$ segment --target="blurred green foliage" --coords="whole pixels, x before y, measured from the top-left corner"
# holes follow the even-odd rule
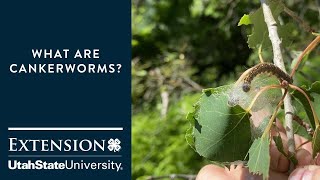
[[[132,0],[132,110],[133,114],[132,125],[132,178],[135,179],[142,176],[157,175],[165,175],[177,173],[195,174],[205,162],[187,144],[184,137],[185,132],[190,124],[185,120],[185,116],[197,99],[202,88],[215,87],[232,83],[244,71],[249,67],[259,62],[257,52],[248,48],[247,41],[247,36],[251,31],[250,26],[242,27],[237,26],[240,19],[244,14],[248,14],[259,8],[259,1],[239,0],[229,0],[225,1],[213,0]],[[282,13],[279,20],[280,23],[293,23],[295,31],[291,32],[294,36],[290,45],[284,48],[284,57],[289,71],[292,60],[298,55],[314,37],[306,31],[287,14]],[[317,31],[319,31],[319,6],[316,1],[289,0],[285,2],[288,7],[294,11]],[[319,51],[317,50],[310,55],[308,60],[295,79],[295,84],[303,84],[319,79]],[[272,60],[271,48],[263,50],[263,57],[268,61]],[[168,104],[166,116],[162,116],[163,105],[166,97],[168,98]]]
[[[162,119],[159,116],[159,112],[153,111],[138,114],[133,116],[132,143],[132,178],[135,179],[141,176],[160,175],[166,175],[176,173],[193,174],[197,173],[198,169],[205,164],[204,160],[191,149],[184,138],[186,129],[190,126],[186,122],[185,117],[186,113],[192,110],[192,104],[196,101],[200,94],[196,94],[183,97],[179,102],[171,106],[166,118]]]
[[[163,0],[159,1],[151,0],[133,1],[132,14],[132,29],[133,83],[133,87],[132,98],[133,104],[139,104],[142,109],[146,106],[155,106],[159,99],[154,98],[162,89],[158,87],[163,85],[160,79],[164,79],[164,86],[171,94],[174,98],[178,99],[179,95],[195,91],[185,80],[186,77],[204,86],[216,86],[229,79],[229,74],[234,73],[237,66],[244,66],[250,54],[250,51],[246,43],[246,38],[241,35],[241,29],[236,26],[243,13],[247,12],[254,6],[247,1],[229,1],[175,0]],[[159,68],[161,75],[155,72]],[[141,110],[135,106],[134,110]]]

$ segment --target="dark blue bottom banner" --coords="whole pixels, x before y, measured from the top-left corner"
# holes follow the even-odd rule
[[[100,177],[119,178],[130,179],[130,154],[127,153],[130,148],[130,144],[124,136],[124,127],[8,127],[8,159],[5,164],[9,177],[38,177],[42,179],[45,177],[49,179],[55,179],[58,177],[68,177],[77,178]]]

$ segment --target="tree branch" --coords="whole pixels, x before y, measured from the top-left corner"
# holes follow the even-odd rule
[[[265,0],[260,0],[262,7],[265,21],[267,25],[269,33],[269,37],[271,41],[272,45],[273,53],[273,60],[274,64],[284,71],[285,73],[286,71],[282,55],[281,46],[281,41],[278,34],[277,27],[277,23],[274,18],[272,14],[271,10],[269,6]],[[294,111],[290,94],[287,94],[284,99],[285,121],[285,128],[288,139],[288,146],[289,156],[295,155],[295,144],[294,140],[293,123],[292,125]],[[284,93],[284,89],[282,92]]]
[[[311,33],[316,31],[315,30],[311,28],[309,24],[307,23],[301,18],[293,11],[291,10],[282,3],[284,6],[284,12],[288,14],[290,16],[296,21],[298,22],[300,26],[302,26],[303,29],[306,29],[304,30]]]

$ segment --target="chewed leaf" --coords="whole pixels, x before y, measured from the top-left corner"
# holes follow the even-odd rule
[[[250,148],[249,153],[249,159],[248,163],[249,171],[255,174],[263,175],[263,179],[268,179],[269,173],[270,159],[269,150],[269,146],[270,140],[268,136],[262,136],[261,138],[255,139],[255,140]]]
[[[268,30],[266,24],[264,20],[263,11],[262,13],[262,8],[259,8],[258,10],[253,13],[252,12],[249,16],[252,23],[254,29],[252,34],[248,36],[248,44],[250,48],[255,48],[260,44],[262,44],[262,47],[266,49],[267,48],[271,46],[271,42],[270,41],[268,38]],[[278,17],[279,15],[283,10],[283,4],[280,4],[282,3],[272,1],[270,4],[271,9],[274,16],[274,17]],[[278,30],[280,31],[280,30],[282,26],[280,26]]]
[[[240,20],[237,26],[241,25],[245,25],[252,24],[253,26],[252,34],[248,35],[248,46],[253,49],[258,47],[261,44],[263,49],[267,49],[271,47],[271,42],[269,38],[268,37],[268,29],[264,20],[264,16],[263,13],[262,8],[259,8],[258,10],[248,15],[244,15]],[[279,14],[283,11],[284,7],[283,3],[281,1],[277,0],[275,1],[271,1],[269,2],[272,13],[276,20],[278,25],[278,32],[281,39],[283,45],[286,46],[290,45],[292,41],[294,34],[293,35],[294,24],[290,23],[282,25],[279,24],[278,18]]]
[[[189,122],[190,123],[190,127],[187,131],[185,137],[188,144],[195,150],[194,144],[193,129],[195,121],[194,114],[194,112],[190,112],[192,113],[188,113],[187,118],[187,119]]]
[[[261,88],[265,87],[269,85],[274,85],[279,84],[279,82],[277,78],[273,76],[271,76],[267,74],[261,74],[254,78],[252,82],[251,81],[251,86],[250,91],[246,92],[244,92],[242,87],[244,82],[240,81],[239,83],[234,84],[234,85],[230,91],[229,94],[228,104],[231,106],[240,105],[242,108],[247,110],[249,108],[255,97]],[[281,90],[279,89],[271,89],[264,92],[258,97],[254,103],[252,108],[250,110],[254,112],[258,111],[259,110],[264,109],[268,110],[271,114],[274,108],[280,100],[282,95],[281,94]]]
[[[318,126],[315,131],[314,134],[312,142],[312,147],[313,151],[312,156],[313,154],[313,158],[317,156],[316,155],[320,152],[320,126]]]
[[[189,135],[188,136],[189,141],[191,140],[191,144],[200,155],[210,160],[222,162],[232,162],[238,160],[244,160],[251,144],[251,138],[249,116],[240,106],[231,107],[227,105],[228,96],[226,92],[230,89],[231,86],[224,86],[216,88],[204,90],[200,99],[195,108],[194,112],[188,115],[188,117],[193,129],[188,131]],[[192,133],[193,139],[190,139],[190,133]]]

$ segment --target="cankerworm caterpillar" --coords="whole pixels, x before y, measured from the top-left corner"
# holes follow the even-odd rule
[[[250,91],[251,85],[251,81],[258,75],[262,73],[270,73],[278,78],[280,81],[281,82],[285,80],[286,81],[290,84],[292,84],[293,80],[288,74],[283,71],[278,67],[271,63],[260,63],[253,67],[249,73],[244,77],[242,88],[244,92],[246,92]]]

